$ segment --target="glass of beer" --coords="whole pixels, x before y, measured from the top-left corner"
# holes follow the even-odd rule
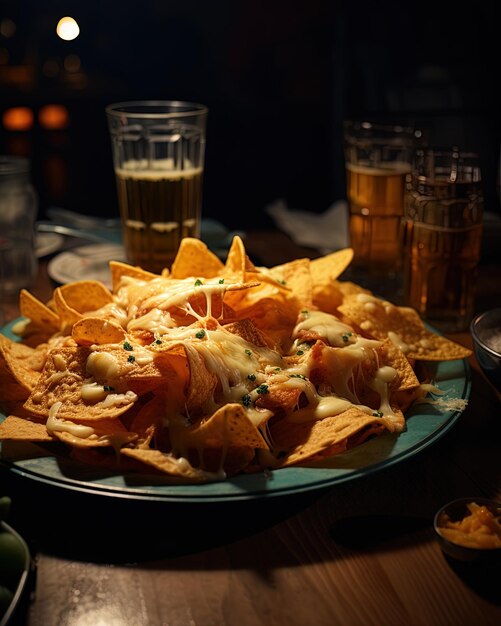
[[[410,125],[385,124],[366,121],[346,121],[344,125],[346,186],[349,214],[350,245],[355,253],[352,263],[354,279],[381,294],[395,296],[401,274],[401,222],[404,211],[404,197],[406,177],[410,172],[412,155],[416,144],[416,131]]]
[[[112,104],[106,107],[106,112],[112,145],[113,160],[121,218],[123,242],[127,259],[130,263],[156,273],[171,265],[183,237],[200,237],[207,109],[201,104],[178,101],[132,101]]]
[[[407,305],[416,309],[425,320],[443,332],[459,332],[467,329],[474,313],[476,275],[481,250],[483,207],[482,181],[478,154],[463,152],[457,148],[439,149],[430,147],[416,151],[406,191],[405,202],[405,216],[403,221],[404,263],[404,298]]]

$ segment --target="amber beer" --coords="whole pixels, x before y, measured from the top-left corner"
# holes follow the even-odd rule
[[[347,195],[350,208],[349,226],[351,247],[354,251],[353,266],[362,268],[370,275],[383,277],[395,273],[400,269],[401,251],[400,229],[403,212],[406,175],[410,172],[410,164],[396,161],[383,166],[373,167],[348,163],[346,164],[347,186]]]
[[[158,274],[172,265],[182,239],[186,237],[200,238],[201,234],[202,184],[204,164],[207,107],[201,104],[174,100],[164,101],[151,100],[116,103],[106,107],[121,218],[124,249],[129,263]]]
[[[427,184],[419,180],[411,185],[406,195],[406,216],[404,220],[404,285],[405,303],[418,311],[423,318],[438,329],[447,332],[461,331],[467,328],[474,311],[476,277],[481,248],[483,201],[480,180],[460,182],[436,181]]]
[[[199,237],[202,193],[202,168],[188,167],[182,170],[165,169],[135,170],[126,166],[115,171],[116,177],[119,205],[121,213],[123,239],[129,263],[159,274],[162,269],[171,265],[183,237]]]

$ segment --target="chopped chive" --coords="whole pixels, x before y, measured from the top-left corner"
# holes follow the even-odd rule
[[[123,345],[123,348],[128,351],[132,351],[134,349],[132,345],[127,341],[125,341]]]
[[[114,388],[111,386],[107,385],[103,385],[103,390],[107,392],[114,391]]]
[[[223,279],[219,279],[218,283],[220,284],[224,284],[225,280],[224,277]]]
[[[155,341],[155,345],[156,344],[158,345],[162,343],[162,340],[160,339],[156,339]]]
[[[201,339],[204,337],[206,333],[204,329],[202,329],[195,334],[196,338]]]
[[[127,360],[131,363],[135,362],[135,356],[131,355],[130,355]]]
[[[246,407],[250,406],[251,404],[251,398],[249,394],[244,394],[246,395],[242,396],[242,404]]]
[[[373,416],[378,417],[383,417],[383,412],[379,411],[374,411],[372,414]]]
[[[256,392],[261,395],[267,394],[268,392],[268,385],[264,384],[260,384],[256,389]]]
[[[292,374],[291,373],[290,378],[299,378],[305,380],[306,380],[306,377],[304,375],[300,374]]]
[[[255,381],[256,379],[256,375],[254,374],[250,374],[246,377],[251,381]]]
[[[252,356],[252,351],[248,349],[245,349],[245,354],[249,356],[249,357]]]
[[[203,284],[201,280],[199,279],[197,279],[194,284],[194,286],[201,286]]]
[[[298,350],[296,353],[296,355],[301,356],[305,353],[304,352],[303,350]]]

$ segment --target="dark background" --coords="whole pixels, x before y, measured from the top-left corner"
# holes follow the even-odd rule
[[[448,3],[360,2],[229,0],[169,2],[165,0],[145,0],[141,2],[1,0],[0,15],[0,153],[25,154],[32,159],[32,177],[40,198],[40,217],[51,204],[95,215],[116,216],[118,212],[104,107],[111,102],[135,99],[185,99],[209,105],[204,199],[204,215],[222,220],[233,229],[269,224],[264,207],[280,197],[292,208],[320,212],[345,195],[342,143],[342,120],[357,116],[408,121],[424,128],[431,143],[474,149],[481,154],[487,211],[499,212],[498,180],[500,143],[498,12],[496,3],[482,0],[465,6]],[[68,124],[62,129],[43,128],[37,115],[46,104],[61,104],[69,111]],[[4,112],[19,105],[33,110],[33,125],[27,131],[6,129]],[[59,19],[67,14],[75,18],[81,27],[80,37],[68,43],[57,38],[54,30]]]

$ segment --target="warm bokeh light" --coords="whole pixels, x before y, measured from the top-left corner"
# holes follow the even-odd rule
[[[64,59],[64,68],[66,71],[74,73],[79,71],[81,67],[81,62],[79,56],[75,54],[68,54]]]
[[[0,35],[7,38],[14,36],[16,29],[16,24],[9,18],[3,18],[0,22]]]
[[[39,112],[38,118],[41,127],[48,130],[60,130],[68,127],[69,123],[69,114],[67,108],[62,105],[54,104],[49,104],[42,107]]]
[[[3,125],[6,130],[13,131],[26,131],[32,129],[34,118],[33,111],[27,107],[13,107],[4,111],[2,118]]]
[[[78,24],[74,18],[66,16],[60,19],[57,25],[56,30],[58,36],[62,39],[68,41],[74,40],[79,35],[80,31]]]

